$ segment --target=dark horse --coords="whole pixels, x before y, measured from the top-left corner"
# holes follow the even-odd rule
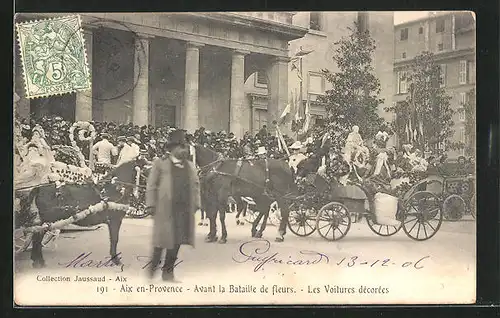
[[[277,201],[281,211],[282,219],[279,230],[281,235],[285,234],[288,217],[288,200],[293,198],[298,192],[291,170],[286,161],[277,159],[243,160],[222,159],[214,152],[208,157],[206,148],[197,145],[196,163],[200,166],[201,179],[202,205],[207,213],[210,223],[210,231],[206,238],[209,243],[217,240],[216,233],[216,217],[218,211],[221,223],[222,233],[219,243],[227,242],[227,231],[224,219],[228,209],[227,201],[229,196],[233,197],[241,208],[241,196],[252,197],[256,203],[256,210],[260,212],[252,225],[251,233],[253,237],[261,237],[266,227],[269,214],[269,207],[272,202]],[[257,227],[262,219],[262,225],[258,231]]]
[[[42,185],[31,190],[27,199],[22,203],[19,219],[26,219],[25,215],[31,213],[30,208],[34,202],[38,211],[39,216],[42,223],[49,223],[68,218],[85,209],[102,201],[120,202],[134,188],[136,171],[135,167],[143,162],[137,160],[125,163],[114,169],[97,184],[91,182],[84,184],[64,184],[57,188],[55,184]],[[122,211],[112,211],[108,209],[88,216],[74,224],[81,226],[93,226],[104,223],[108,225],[110,240],[110,253],[112,261],[117,265],[122,265],[117,249],[120,228],[126,212]],[[33,267],[38,268],[46,266],[42,251],[42,239],[45,233],[41,232],[34,232],[32,240],[31,258],[33,262]],[[122,185],[128,190],[123,192]]]

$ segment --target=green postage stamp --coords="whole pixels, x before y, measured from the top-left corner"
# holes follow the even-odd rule
[[[16,24],[24,76],[26,93],[26,98],[35,98],[87,90],[91,88],[91,77],[87,61],[83,32],[79,16],[76,15],[21,23]]]

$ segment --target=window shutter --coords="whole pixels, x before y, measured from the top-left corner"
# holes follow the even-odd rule
[[[469,81],[469,64],[467,60],[463,61],[465,62],[465,83],[463,84],[467,84]]]

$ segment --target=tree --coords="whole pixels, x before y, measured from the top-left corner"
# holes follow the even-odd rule
[[[468,93],[467,99],[465,104],[462,104],[464,110],[465,116],[465,128],[466,142],[464,146],[466,154],[470,156],[474,156],[476,147],[476,93],[475,89],[471,89]]]
[[[439,152],[439,144],[445,144],[449,148],[457,148],[459,145],[451,143],[449,139],[453,134],[452,128],[453,124],[452,116],[454,112],[450,106],[451,97],[447,95],[445,90],[441,85],[440,66],[435,63],[434,55],[429,52],[424,52],[413,60],[406,77],[409,89],[409,94],[404,102],[400,103],[395,106],[387,107],[385,111],[393,111],[396,115],[396,120],[392,125],[394,130],[403,142],[411,143],[415,146],[422,149],[429,149]]]
[[[358,125],[360,134],[366,139],[372,138],[381,128],[385,121],[378,115],[378,107],[385,101],[378,97],[381,89],[380,82],[374,74],[374,69],[372,65],[372,56],[376,47],[375,42],[367,31],[360,30],[357,23],[354,23],[354,28],[349,28],[350,34],[334,44],[338,47],[332,56],[338,67],[338,72],[332,72],[326,69],[322,70],[326,80],[333,86],[324,96],[320,96],[319,101],[325,104],[326,112],[325,124],[336,146],[343,146],[345,140],[353,125]]]

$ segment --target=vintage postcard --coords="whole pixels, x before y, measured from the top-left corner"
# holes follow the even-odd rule
[[[15,15],[14,109],[14,302],[19,306],[277,305],[281,304],[468,304],[476,302],[476,182],[475,169],[476,15],[470,11],[412,12],[272,12],[146,13],[24,13]]]

